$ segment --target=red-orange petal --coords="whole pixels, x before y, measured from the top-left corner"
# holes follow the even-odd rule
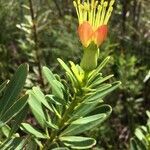
[[[92,39],[91,39],[93,32],[92,26],[87,22],[85,22],[81,24],[78,28],[78,32],[81,43],[86,47],[88,47],[88,46],[90,43]]]
[[[97,46],[99,46],[104,42],[107,37],[108,29],[107,25],[103,25],[101,26],[97,29],[93,35],[94,41]]]

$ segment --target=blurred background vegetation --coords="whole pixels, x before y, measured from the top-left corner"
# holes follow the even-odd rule
[[[110,119],[106,122],[102,126],[87,134],[94,136],[98,142],[95,149],[119,150],[128,149],[130,137],[134,136],[134,130],[138,125],[145,124],[147,119],[145,113],[150,107],[150,71],[149,73],[150,65],[150,12],[148,0],[116,0],[115,7],[109,26],[109,35],[107,40],[100,50],[100,56],[99,61],[102,61],[106,56],[111,55],[111,61],[105,70],[102,71],[106,74],[110,73],[114,74],[114,80],[119,80],[122,82],[122,86],[111,95],[109,95],[105,101],[113,107],[113,113]],[[30,64],[30,73],[27,81],[26,88],[29,88],[33,85],[40,84],[42,87],[42,82],[40,72],[40,65],[46,65],[56,72],[60,72],[57,60],[58,57],[65,61],[72,60],[79,64],[82,53],[82,49],[76,32],[78,24],[75,11],[73,7],[72,0],[5,0],[1,0],[0,3],[0,83],[4,80],[10,78],[10,77],[21,63],[26,62]]]

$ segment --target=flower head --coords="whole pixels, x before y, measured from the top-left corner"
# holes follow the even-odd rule
[[[101,2],[98,1],[100,0],[84,0],[84,2],[81,2],[81,0],[76,0],[73,2],[76,9],[77,14],[79,22],[78,33],[80,40],[84,47],[87,47],[93,42],[99,47],[103,42],[106,39],[108,30],[107,24],[111,15],[113,8],[114,0],[112,0],[108,3],[107,1],[101,0]]]

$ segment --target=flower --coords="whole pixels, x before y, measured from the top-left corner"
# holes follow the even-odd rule
[[[79,22],[78,33],[79,37],[81,42],[84,47],[88,47],[91,43],[94,43],[98,47],[103,43],[107,36],[108,31],[108,27],[107,24],[111,15],[112,11],[113,11],[113,7],[112,7],[115,1],[113,0],[112,0],[108,3],[107,1],[101,0],[101,2],[97,1],[99,0],[94,0],[88,1],[90,0],[84,0],[84,2],[81,2],[81,0],[77,0],[73,2],[76,9],[77,14]]]

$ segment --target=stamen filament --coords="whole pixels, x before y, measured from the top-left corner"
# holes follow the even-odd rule
[[[113,7],[110,7],[107,13],[104,21],[104,25],[107,25],[108,22],[110,17],[113,10]]]
[[[106,13],[106,8],[108,4],[109,3],[105,1],[103,4],[103,7],[101,16],[99,26],[101,26],[103,24],[105,15]]]
[[[102,6],[100,4],[98,7],[98,11],[96,17],[95,27],[97,28],[99,25],[100,15],[101,17]]]

